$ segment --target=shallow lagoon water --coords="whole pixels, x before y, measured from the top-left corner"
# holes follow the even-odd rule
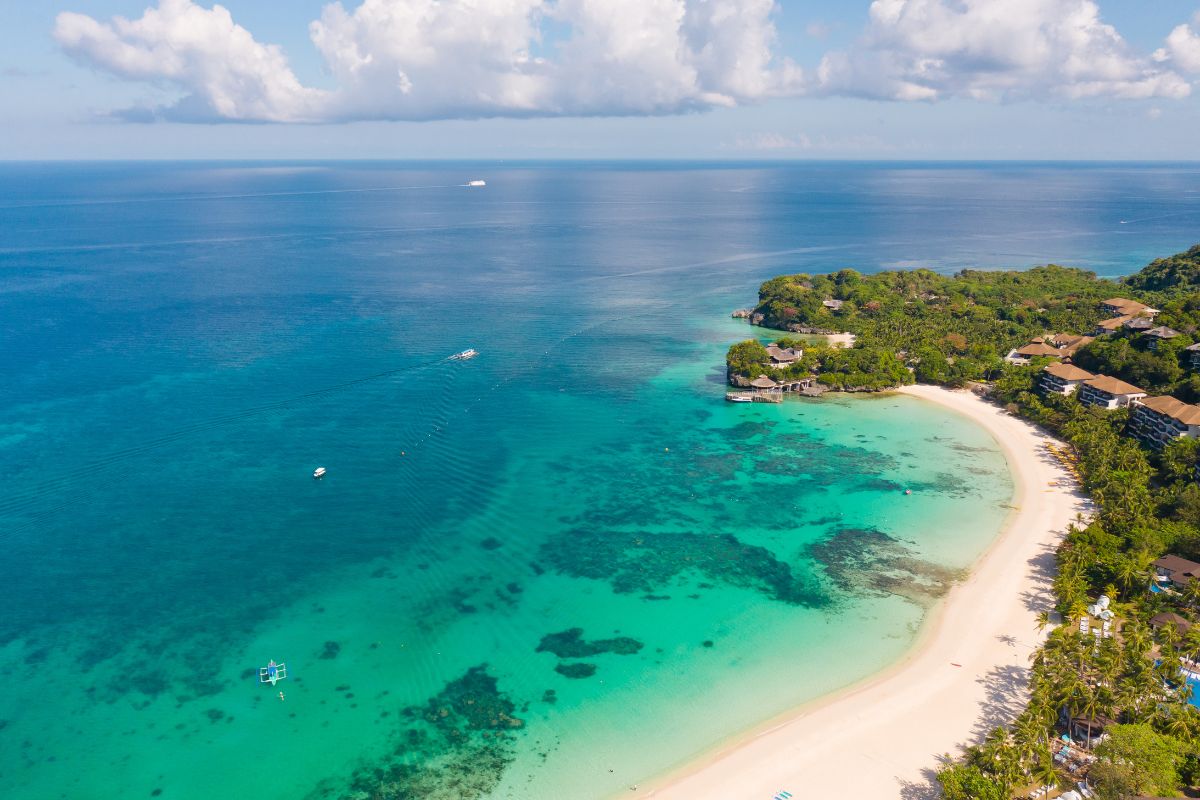
[[[750,301],[757,282],[780,272],[929,260],[934,267],[1025,265],[1075,249],[1078,262],[1113,273],[1184,246],[1194,170],[959,167],[636,168],[627,166],[488,167],[486,192],[459,188],[481,166],[323,165],[291,174],[244,165],[6,166],[0,238],[0,341],[9,379],[0,391],[0,448],[10,472],[0,507],[0,677],[0,784],[6,797],[354,797],[604,797],[687,760],[728,736],[880,669],[903,652],[942,581],[979,555],[1004,520],[1012,487],[994,442],[967,422],[906,397],[842,398],[743,406],[723,403],[722,351],[747,331],[727,311]],[[289,662],[285,701],[255,682],[254,669],[272,658]],[[899,597],[874,579],[904,563],[930,590]],[[576,657],[538,649],[546,636],[581,629]],[[1060,215],[1029,216],[1021,193],[1063,197]],[[468,363],[443,360],[468,345],[484,353]],[[1173,215],[1133,230],[1116,219]],[[632,638],[637,652],[606,650],[605,641]],[[443,187],[359,193],[346,188]]]

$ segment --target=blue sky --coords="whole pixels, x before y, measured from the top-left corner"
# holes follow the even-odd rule
[[[1200,0],[897,0],[818,2],[755,0],[343,0],[339,6],[320,0],[228,0],[220,6],[189,0],[78,0],[33,4],[4,0],[0,42],[1,158],[569,158],[1198,159],[1200,146]]]

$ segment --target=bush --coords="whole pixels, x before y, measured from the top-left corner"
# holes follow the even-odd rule
[[[978,767],[962,764],[956,764],[945,768],[937,773],[937,778],[941,786],[944,800],[1008,800],[1009,794],[1007,790],[987,776]]]

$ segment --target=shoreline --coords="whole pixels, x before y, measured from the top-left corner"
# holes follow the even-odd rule
[[[931,782],[942,755],[978,741],[995,725],[1011,720],[1024,706],[1029,654],[1046,638],[1036,627],[1037,612],[1053,607],[1050,591],[1054,550],[1070,522],[1089,505],[1064,468],[1049,456],[1042,443],[1055,440],[1035,427],[966,391],[919,385],[894,390],[967,417],[986,430],[999,445],[1014,480],[1013,508],[995,539],[970,568],[970,574],[928,612],[906,655],[879,673],[785,713],[620,796],[670,800],[674,798],[770,798],[783,789],[798,797],[935,798],[938,793]]]

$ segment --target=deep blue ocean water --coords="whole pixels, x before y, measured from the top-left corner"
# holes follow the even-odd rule
[[[6,473],[0,513],[0,793],[7,797],[340,797],[380,791],[431,797],[603,796],[666,769],[726,736],[885,665],[910,643],[922,604],[837,583],[837,560],[881,541],[946,568],[967,566],[1000,526],[1011,487],[995,447],[969,425],[907,399],[838,399],[742,409],[722,403],[723,348],[748,334],[728,311],[752,303],[759,282],[782,272],[926,266],[945,271],[1063,263],[1117,276],[1200,241],[1200,166],[990,164],[415,164],[333,163],[0,164],[0,450]],[[256,684],[252,671],[272,657],[293,667],[285,701]],[[444,360],[467,346],[483,352],[470,363]],[[868,633],[879,641],[865,652],[846,650]],[[910,504],[897,503],[901,487],[917,488]]]

